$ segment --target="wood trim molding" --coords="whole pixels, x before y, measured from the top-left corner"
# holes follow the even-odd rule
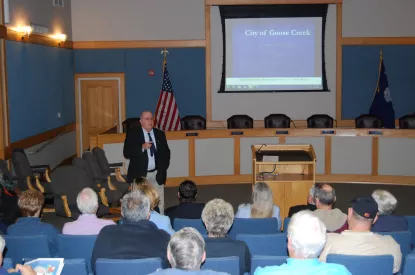
[[[285,4],[338,4],[342,3],[342,0],[205,0],[205,5],[260,5]]]
[[[325,167],[325,174],[331,174],[332,153],[332,137],[330,136],[326,136],[325,139],[325,163],[324,161]]]
[[[7,29],[4,25],[0,25],[0,39],[6,39],[7,35]]]
[[[344,37],[341,39],[341,43],[343,46],[348,45],[415,45],[415,37]]]
[[[17,32],[10,29],[7,29],[6,39],[11,41],[15,41],[25,43],[35,44],[53,47],[72,49],[73,47],[73,42],[71,41],[66,41],[63,43],[58,43],[56,39],[50,38],[52,37],[36,34],[32,34],[27,38],[23,38],[21,34]]]
[[[211,127],[210,124],[212,124],[212,101],[211,103],[212,98],[211,93],[212,93],[211,88],[211,41],[210,18],[210,11],[211,7],[209,6],[205,6],[205,37],[206,41],[205,58],[205,75],[206,79],[205,83],[206,87],[206,115],[207,127]]]
[[[373,137],[372,140],[372,162],[371,175],[374,176],[378,176],[378,171],[379,155],[378,157],[379,151],[379,138],[377,137]]]
[[[65,132],[68,132],[75,131],[76,127],[76,123],[71,123],[42,133],[23,139],[12,143],[11,146],[7,147],[5,153],[5,158],[7,159],[11,158],[12,150],[15,148],[21,148],[25,149],[49,140],[54,138],[59,135]]]
[[[106,49],[129,48],[167,48],[202,47],[206,46],[206,40],[135,40],[133,41],[81,41],[73,42],[73,49]]]

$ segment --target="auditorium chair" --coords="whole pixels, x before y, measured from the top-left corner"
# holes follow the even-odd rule
[[[264,118],[264,124],[265,128],[290,128],[291,118],[284,114],[270,114]]]
[[[102,171],[97,158],[92,152],[88,151],[82,154],[82,158],[87,162],[89,169],[88,171],[90,172],[94,180],[96,180],[101,181],[101,182],[106,189],[111,190],[115,190],[119,191],[123,194],[127,193],[128,191],[129,185],[124,181],[122,182],[118,181],[116,177],[112,177],[111,174],[108,174],[107,171]]]
[[[244,129],[253,128],[253,120],[250,116],[246,115],[233,115],[227,119],[227,128],[230,129]]]
[[[81,158],[74,158],[72,162],[73,165],[76,166],[82,170],[87,174],[89,182],[89,186],[98,192],[101,201],[104,205],[115,204],[119,203],[122,196],[121,192],[117,190],[111,190],[108,188],[106,188],[108,182],[108,178],[94,178],[92,173],[90,170],[89,166],[85,160]]]
[[[205,130],[206,128],[206,120],[204,117],[197,115],[190,115],[183,117],[181,120],[181,130]]]
[[[415,129],[415,114],[409,114],[404,116],[400,118],[399,119],[399,128],[402,129]]]
[[[136,127],[141,127],[140,118],[127,118],[126,120],[122,122],[123,133],[127,133],[129,129]]]
[[[333,125],[334,119],[330,116],[326,114],[315,114],[307,118],[307,127],[310,128],[333,128]]]
[[[358,128],[381,128],[383,127],[383,123],[381,119],[375,115],[368,114],[364,114],[362,115],[361,115],[355,119],[355,127]]]
[[[93,153],[97,159],[99,165],[104,176],[110,176],[112,181],[125,182],[126,182],[126,179],[122,176],[121,172],[121,168],[124,168],[124,172],[126,173],[125,169],[124,164],[123,162],[113,163],[109,163],[104,150],[98,147],[94,147],[92,150]],[[127,190],[128,188],[128,183],[127,185]]]
[[[80,191],[87,187],[94,189],[99,195],[102,202],[99,206],[97,216],[101,217],[109,213],[109,209],[106,197],[105,196],[105,188],[101,188],[97,187],[85,171],[74,165],[67,165],[65,166],[61,166],[55,169],[52,176],[53,180],[52,190],[54,195],[54,201],[55,211],[57,215],[74,219],[77,219],[80,214],[77,205],[77,197]]]
[[[49,175],[50,169],[49,165],[41,165],[31,166],[27,156],[24,150],[20,148],[15,148],[17,149],[13,149],[12,156],[12,162],[15,173],[18,179],[18,186],[22,191],[30,189],[31,190],[37,190],[43,193],[47,194],[51,194],[51,180]]]

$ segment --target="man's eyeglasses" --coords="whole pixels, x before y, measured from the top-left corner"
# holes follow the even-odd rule
[[[153,117],[149,117],[145,118],[141,118],[141,119],[149,121],[153,120]]]

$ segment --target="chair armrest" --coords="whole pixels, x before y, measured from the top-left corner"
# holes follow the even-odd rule
[[[112,168],[118,168],[123,167],[123,163],[121,162],[117,162],[119,163],[111,163],[108,165]]]
[[[35,173],[44,173],[48,170],[50,170],[50,166],[48,165],[34,165],[36,166],[31,166],[32,172]]]

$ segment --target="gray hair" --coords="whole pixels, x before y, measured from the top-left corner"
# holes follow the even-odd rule
[[[373,199],[377,202],[378,206],[379,214],[384,215],[389,215],[393,213],[397,205],[397,199],[389,192],[385,190],[376,189],[372,194]]]
[[[129,221],[134,222],[138,222],[138,221],[147,219],[150,212],[150,202],[148,197],[141,192],[137,191],[133,191],[125,195],[124,196],[121,201],[121,208],[122,212],[121,213],[123,217]]]
[[[301,257],[307,259],[312,258],[316,258],[319,256],[325,245],[327,240],[326,227],[323,222],[309,210],[304,210],[306,211],[301,211],[293,215],[288,226],[287,236],[291,242],[291,247],[296,255],[297,257]]]
[[[322,205],[331,205],[335,203],[336,197],[335,189],[329,185],[327,184],[323,184],[314,188],[314,199],[316,200],[318,199]],[[324,186],[330,187],[331,189],[331,191],[326,190],[325,191]]]
[[[234,217],[234,211],[232,206],[227,202],[222,199],[213,199],[206,204],[202,212],[202,219],[206,226],[207,232],[211,235],[215,237],[224,237],[232,226]]]
[[[273,199],[273,195],[271,190],[267,184],[263,182],[257,182],[254,186],[252,195],[251,218],[268,218],[272,217],[273,213],[274,204]]]
[[[93,189],[89,188],[84,188],[77,196],[77,206],[79,210],[82,214],[96,214],[96,213],[98,209],[98,197],[96,193]]]
[[[184,270],[199,270],[202,263],[203,257],[205,250],[205,242],[202,236],[196,229],[189,227],[185,227],[172,235],[168,245],[168,254],[170,254],[169,261],[172,267]]]
[[[5,244],[5,240],[0,234],[0,254],[2,254],[4,250],[6,243]]]

